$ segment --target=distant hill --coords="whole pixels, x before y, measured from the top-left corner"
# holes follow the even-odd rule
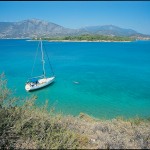
[[[19,22],[0,22],[0,38],[29,38],[43,36],[57,36],[66,35],[74,33],[74,30],[72,29],[68,29],[61,26],[53,23],[40,20],[34,19],[30,19],[32,20],[26,20]]]
[[[131,29],[125,29],[112,25],[95,26],[91,26],[78,29],[72,29],[66,28],[62,26],[58,25],[54,23],[44,21],[36,19],[28,19],[30,20],[26,20],[18,22],[0,22],[0,38],[25,38],[44,37],[65,36],[70,36],[86,34],[96,34],[100,35],[117,36],[128,36],[145,38],[150,36],[139,33]]]
[[[112,25],[105,25],[101,26],[93,26],[85,27],[79,30],[83,30],[90,33],[95,34],[105,35],[118,36],[130,36],[138,34],[137,32],[131,29],[125,29]]]

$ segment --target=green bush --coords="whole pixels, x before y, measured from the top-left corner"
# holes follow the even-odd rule
[[[84,137],[76,133],[69,130],[64,126],[61,123],[61,117],[63,117],[59,114],[55,114],[51,111],[47,111],[46,105],[40,108],[35,106],[35,103],[36,97],[34,96],[24,99],[25,103],[21,106],[19,106],[15,105],[16,101],[13,100],[15,100],[19,101],[19,99],[12,96],[11,92],[10,91],[7,87],[7,80],[5,80],[4,75],[4,74],[0,76],[0,86],[1,84],[0,95],[1,104],[0,111],[0,119],[1,117],[0,126],[0,148],[24,148],[57,149],[70,149],[81,148],[86,144],[87,140],[85,141],[81,139],[85,139]]]

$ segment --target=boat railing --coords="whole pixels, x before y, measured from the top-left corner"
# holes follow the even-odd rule
[[[46,76],[42,75],[40,76],[38,76],[27,79],[29,80],[35,78],[42,78]]]

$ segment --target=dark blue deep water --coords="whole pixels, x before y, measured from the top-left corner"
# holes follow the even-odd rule
[[[150,117],[150,41],[122,42],[47,42],[43,42],[48,54],[56,76],[56,80],[55,83],[48,87],[31,93],[24,91],[25,83],[30,76],[38,43],[37,41],[15,40],[0,40],[0,72],[5,72],[6,77],[8,80],[8,85],[10,88],[15,89],[15,93],[21,97],[25,96],[29,96],[33,94],[38,96],[37,103],[39,105],[43,105],[47,99],[50,106],[55,105],[55,110],[66,114],[77,115],[81,112],[83,112],[98,118],[113,118],[119,116],[123,116],[128,118],[137,116],[142,117]],[[34,75],[42,75],[41,64],[41,59],[38,54],[34,69]],[[47,67],[47,73],[50,73]],[[74,83],[78,81],[78,85]]]

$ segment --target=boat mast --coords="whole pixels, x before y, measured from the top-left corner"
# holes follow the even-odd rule
[[[41,38],[40,37],[41,47],[42,59],[43,70],[43,74],[45,78],[45,65],[44,67],[45,62],[44,58],[43,47]]]

